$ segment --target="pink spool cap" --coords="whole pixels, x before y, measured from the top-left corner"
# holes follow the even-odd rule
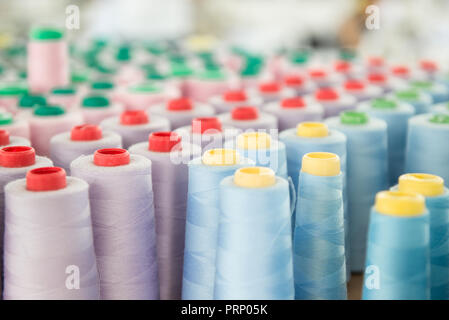
[[[211,129],[216,130],[221,132],[222,131],[222,127],[221,123],[218,118],[214,117],[204,117],[202,118],[196,118],[192,120],[192,131],[193,133],[202,134],[206,131]]]
[[[10,135],[8,131],[6,130],[0,130],[0,146],[4,146],[9,144],[10,142]]]
[[[35,151],[32,147],[24,146],[11,146],[0,149],[0,166],[9,168],[13,168],[26,167],[35,164]]]
[[[315,92],[315,98],[319,101],[335,101],[339,99],[339,96],[338,92],[331,88],[322,88]]]
[[[172,111],[184,111],[191,110],[193,109],[193,105],[190,99],[188,98],[176,98],[178,99],[173,99],[167,102],[167,110]]]
[[[262,93],[268,94],[272,94],[280,92],[281,88],[281,87],[278,83],[274,82],[267,82],[259,85],[259,91]]]
[[[254,120],[259,118],[259,113],[257,108],[250,106],[243,106],[241,107],[237,107],[232,110],[231,115],[232,119],[237,120]]]
[[[344,85],[345,89],[349,91],[357,91],[365,89],[365,84],[362,82],[358,80],[354,80],[354,79],[352,80],[348,80]]]
[[[119,148],[106,148],[97,150],[94,154],[94,164],[98,166],[110,167],[117,166],[125,165],[130,163],[130,156],[129,152],[125,149]]]
[[[247,96],[245,92],[241,90],[230,90],[232,91],[228,91],[223,94],[223,100],[227,102],[240,102],[245,101],[247,100]]]
[[[98,140],[102,138],[102,131],[100,127],[96,125],[84,124],[83,125],[79,125],[72,128],[71,133],[70,139],[73,141],[91,141]]]
[[[28,171],[26,178],[26,184],[27,190],[32,191],[50,191],[62,189],[67,186],[66,173],[64,169],[59,167],[41,167],[43,168],[38,168]]]
[[[299,97],[293,97],[291,98],[287,98],[281,101],[281,107],[287,109],[302,108],[306,106],[306,105],[303,98]]]
[[[150,134],[149,139],[149,150],[155,152],[171,152],[174,147],[179,145],[179,149],[176,150],[180,150],[181,136],[174,132],[167,131],[165,132],[154,132]]]
[[[149,117],[147,113],[143,110],[129,110],[124,112],[123,112],[120,117],[120,123],[123,125],[140,125],[144,124],[149,123]]]

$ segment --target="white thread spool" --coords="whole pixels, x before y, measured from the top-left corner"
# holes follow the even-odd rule
[[[218,115],[219,120],[226,126],[230,126],[244,131],[247,130],[263,130],[268,132],[272,129],[277,129],[277,118],[269,113],[261,112],[255,107],[251,106],[243,106],[234,108],[231,113],[226,113]]]
[[[263,100],[263,104],[269,102],[278,101],[284,98],[292,97],[295,95],[295,91],[290,88],[284,87],[278,83],[273,81],[265,81],[260,83],[256,89],[249,90],[250,93],[259,96]]]
[[[10,136],[9,132],[6,130],[0,129],[0,147],[13,146],[29,146],[31,145],[29,140],[25,138],[16,136]]]
[[[145,111],[141,110],[129,110],[124,112],[118,117],[114,117],[103,120],[100,125],[103,129],[115,132],[121,136],[123,148],[127,148],[136,143],[147,141],[148,137],[151,132],[164,131],[170,130],[170,124],[168,120],[162,117],[156,116],[149,117]]]
[[[206,102],[213,96],[222,94],[230,87],[228,79],[228,75],[224,73],[220,70],[207,70],[195,75],[188,80],[186,85],[187,87],[187,96],[193,100],[202,102]]]
[[[385,73],[378,72],[376,73],[371,73],[367,75],[367,80],[369,84],[379,87],[383,89],[384,93],[388,93],[392,91],[393,89],[394,88],[403,85],[405,85],[406,81],[392,77]]]
[[[6,130],[11,134],[9,135],[17,136],[25,138],[29,140],[30,138],[30,130],[29,125],[27,120],[18,118],[19,117],[13,118],[13,117],[11,113],[4,112],[0,112],[0,129],[5,130]]]
[[[68,86],[70,87],[57,87],[52,89],[51,93],[48,97],[48,103],[52,105],[59,105],[63,106],[67,110],[71,110],[79,103],[81,96],[77,91],[75,87]]]
[[[4,268],[4,298],[13,300],[24,299],[99,299],[98,274],[93,243],[92,229],[88,193],[88,184],[83,180],[72,177],[66,177],[64,170],[56,167],[44,167],[34,169],[28,172],[26,178],[11,182],[5,186],[6,207],[5,224]]]
[[[169,96],[173,96],[177,94],[177,91],[172,88],[151,82],[152,83],[144,83],[136,85],[131,86],[123,91],[121,94],[123,102],[128,110],[145,110],[149,107],[157,104],[162,103],[167,100]]]
[[[96,125],[101,123],[104,119],[120,115],[124,109],[122,105],[117,103],[111,103],[107,97],[100,95],[91,95],[84,98],[81,104],[81,111],[85,123],[92,124]]]
[[[284,77],[283,82],[286,87],[290,89],[294,90],[295,94],[296,95],[300,96],[312,93],[317,89],[317,86],[311,81],[300,75],[294,74],[289,74]]]
[[[314,101],[321,104],[324,109],[324,116],[325,118],[338,115],[341,112],[347,110],[355,109],[357,104],[357,100],[354,96],[344,93],[342,93],[329,87],[324,88],[320,88],[313,96],[306,96],[305,99],[310,101]]]
[[[149,111],[151,115],[158,115],[163,117],[169,120],[171,125],[171,129],[177,129],[177,128],[189,125],[194,118],[201,117],[209,117],[214,115],[215,111],[211,106],[201,103],[193,102],[187,98],[178,98],[170,100],[165,104],[161,104],[150,107]]]
[[[81,155],[88,155],[93,154],[97,149],[112,148],[122,148],[121,138],[118,134],[108,131],[103,132],[99,126],[93,125],[80,125],[72,128],[71,132],[66,132],[53,136],[50,142],[50,158],[54,161],[55,165],[63,168],[70,174],[70,163]]]
[[[188,161],[201,155],[201,147],[187,143],[181,143],[181,137],[175,133],[169,132],[159,132],[150,134],[149,142],[143,142],[134,145],[128,149],[133,154],[139,154],[151,160],[153,172],[152,177],[154,187],[155,203],[156,225],[158,252],[159,274],[161,299],[181,299],[182,272],[184,249],[184,242],[188,177]]]
[[[261,106],[263,102],[262,98],[253,93],[254,94],[249,94],[242,90],[228,90],[221,95],[213,96],[209,101],[214,108],[217,113],[221,113],[228,112],[232,111],[233,108],[248,105],[259,107]]]
[[[308,75],[311,80],[320,88],[331,87],[337,86],[343,82],[345,78],[345,77],[339,74],[335,73],[333,73],[323,68],[317,67],[313,67],[308,70]]]
[[[377,98],[381,97],[384,93],[382,88],[368,84],[362,81],[354,79],[352,79],[345,82],[343,86],[342,91],[355,97],[358,102]]]

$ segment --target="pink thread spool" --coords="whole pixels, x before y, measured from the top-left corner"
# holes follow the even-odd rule
[[[347,110],[354,109],[356,108],[357,100],[354,96],[344,93],[339,92],[339,91],[329,87],[325,88],[321,88],[315,92],[314,96],[307,96],[305,100],[311,100],[316,102],[322,105],[324,109],[324,117],[336,116],[341,112]]]
[[[233,108],[232,112],[218,115],[218,117],[223,125],[233,127],[245,131],[249,130],[253,131],[264,131],[268,133],[273,129],[277,129],[277,121],[276,117],[270,114],[264,112],[260,112],[257,107],[247,106]]]
[[[216,112],[219,113],[231,112],[233,108],[248,105],[259,107],[263,104],[263,99],[254,93],[249,93],[244,90],[231,89],[226,91],[220,95],[214,96],[209,100],[211,105],[215,108]]]
[[[29,140],[30,136],[30,131],[28,121],[25,119],[21,119],[18,117],[13,117],[11,113],[4,112],[0,112],[0,129],[9,131],[10,135],[21,137]]]
[[[109,98],[105,96],[99,95],[90,95],[83,98],[81,105],[81,112],[85,123],[94,124],[100,124],[104,119],[120,115],[124,109],[122,105],[118,103],[111,102]]]
[[[60,86],[67,86],[69,83],[69,64],[67,44],[64,38],[63,31],[59,29],[43,27],[38,27],[31,30],[30,36],[30,40],[28,44],[28,62],[27,73],[28,83],[31,91],[35,93],[48,93],[52,88]]]
[[[229,89],[229,85],[227,75],[223,71],[219,70],[206,70],[193,77],[187,81],[187,96],[195,101],[206,102],[212,97],[216,95],[220,95]]]
[[[57,87],[52,89],[50,94],[48,98],[48,104],[53,105],[59,105],[63,106],[66,110],[70,110],[74,108],[80,101],[80,96],[75,87],[69,87]]]
[[[17,112],[17,105],[19,100],[22,95],[27,94],[27,89],[23,85],[12,83],[7,83],[0,85],[0,107],[6,111],[13,113],[13,114]]]
[[[154,105],[162,103],[168,99],[170,94],[165,87],[160,84],[152,83],[142,83],[140,84],[134,85],[127,88],[121,93],[123,103],[128,110],[146,110],[150,107]]]

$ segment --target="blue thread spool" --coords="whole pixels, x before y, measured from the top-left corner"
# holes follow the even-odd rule
[[[372,209],[371,213],[368,240],[368,245],[363,293],[363,300],[421,300],[429,298],[429,280],[430,276],[429,259],[429,215],[424,204],[424,199],[421,195],[396,191],[385,191],[377,193],[375,205]]]
[[[449,150],[448,146],[449,136],[449,115],[437,114],[425,114],[417,116],[411,118],[409,122],[409,127],[407,140],[406,157],[406,172],[419,172],[433,174],[440,176],[446,181],[449,181]]]
[[[437,176],[428,174],[404,174],[399,179],[399,184],[392,189],[407,192],[419,193],[425,197],[426,206],[430,215],[430,275],[431,279],[430,284],[430,296],[432,300],[449,300],[449,190],[445,188],[443,179]]]
[[[214,299],[266,299],[273,300],[294,298],[294,288],[292,254],[292,240],[289,195],[289,187],[286,180],[275,176],[273,170],[263,167],[250,167],[237,170],[234,176],[223,179],[220,185],[220,216],[218,238]]]
[[[360,104],[359,110],[366,112],[371,116],[384,120],[387,124],[388,142],[388,154],[389,176],[389,184],[390,186],[395,184],[399,176],[404,173],[406,140],[407,134],[407,127],[408,119],[414,115],[414,108],[409,104],[392,99],[384,98],[381,98]]]
[[[202,158],[197,158],[190,161],[189,166],[189,181],[187,205],[186,236],[184,255],[184,261],[182,295],[182,299],[194,300],[199,299],[213,299],[214,287],[217,233],[219,218],[219,185],[222,179],[233,174],[238,169],[253,164],[251,160],[240,157],[235,150],[223,149],[212,149],[205,152]]]
[[[431,112],[439,114],[440,113],[445,114],[449,114],[449,103],[447,102],[445,103],[437,104],[432,107]]]
[[[343,132],[347,138],[347,183],[348,211],[350,239],[350,263],[351,271],[358,272],[362,271],[364,267],[366,247],[366,237],[370,212],[370,208],[378,191],[386,189],[388,185],[387,138],[387,128],[386,123],[382,120],[370,117],[366,113],[351,111],[347,111],[340,114],[340,118],[336,117],[327,119],[326,122],[329,127]]]
[[[429,112],[431,108],[433,101],[431,96],[427,93],[414,89],[407,89],[405,90],[401,90],[396,92],[393,97],[397,98],[400,101],[408,103],[413,106],[415,110],[415,114],[420,114]]]
[[[422,91],[428,94],[432,97],[432,104],[440,103],[445,102],[449,100],[449,89],[443,84],[438,83],[434,83],[430,81],[426,81],[419,80],[410,82],[411,87]]]
[[[294,237],[294,259],[295,299],[312,299],[339,300],[347,298],[346,281],[345,244],[342,187],[343,189],[343,177],[340,170],[340,162],[337,154],[322,152],[307,153],[303,158],[301,171],[299,175],[299,186]]]

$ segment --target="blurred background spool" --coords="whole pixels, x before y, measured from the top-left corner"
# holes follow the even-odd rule
[[[83,98],[81,105],[81,112],[85,123],[96,125],[100,124],[102,120],[112,117],[119,116],[124,110],[123,106],[117,103],[111,103],[110,99],[104,96],[98,95],[90,95]]]
[[[331,128],[339,131],[346,135],[347,139],[347,176],[348,217],[350,245],[350,267],[352,272],[359,272],[363,270],[366,250],[366,240],[370,208],[373,202],[376,193],[388,187],[388,166],[387,143],[387,124],[382,120],[370,117],[365,112],[345,111],[338,117],[334,117],[326,120],[326,124]]]
[[[430,278],[429,233],[429,215],[425,207],[424,198],[419,194],[397,191],[385,191],[377,193],[375,204],[371,212],[368,238],[365,276],[363,290],[363,300],[425,300],[430,298],[429,290]]]
[[[209,102],[215,109],[217,113],[223,113],[230,112],[236,107],[248,105],[259,107],[262,105],[262,99],[256,95],[248,93],[243,90],[232,89],[224,92],[223,94],[211,97]]]
[[[73,176],[83,179],[89,183],[89,195],[92,214],[92,220],[95,249],[100,277],[100,295],[103,300],[129,299],[144,300],[159,299],[159,290],[153,194],[151,179],[151,162],[140,155],[130,155],[128,151],[118,148],[98,149],[94,155],[82,156],[71,163],[71,171]]]
[[[10,83],[8,82],[0,84],[0,107],[12,113],[14,113],[21,96],[28,93],[27,87],[20,83]]]
[[[358,102],[363,101],[369,100],[381,97],[383,94],[383,89],[379,87],[372,85],[366,83],[362,81],[354,79],[350,79],[345,82],[342,89],[344,92],[353,96],[357,99]]]
[[[432,113],[443,114],[449,114],[449,103],[439,103],[441,104],[436,104],[432,107],[431,111]]]
[[[430,112],[431,107],[432,103],[432,97],[428,94],[422,91],[419,91],[415,89],[404,89],[406,90],[400,90],[395,92],[393,96],[400,101],[408,103],[413,106],[415,110],[415,114],[421,114],[425,113]]]
[[[358,108],[361,111],[363,111],[376,118],[384,120],[387,124],[388,142],[388,153],[389,185],[391,186],[395,184],[399,176],[404,173],[405,159],[405,152],[407,136],[408,121],[414,114],[414,108],[410,104],[393,99],[385,98],[380,98],[367,102],[361,103]]]
[[[20,97],[17,106],[18,107],[14,109],[15,115],[22,118],[29,117],[31,116],[33,112],[33,108],[37,106],[43,106],[47,105],[47,100],[44,95],[35,95],[25,94]]]
[[[187,165],[190,160],[201,155],[201,147],[181,141],[180,136],[172,132],[153,132],[149,138],[149,142],[144,142],[133,145],[129,149],[130,153],[141,155],[151,160],[152,164],[152,180],[154,188],[157,244],[161,300],[180,299],[181,295],[185,236],[188,178],[188,169]]]
[[[411,87],[426,93],[430,95],[432,99],[432,104],[435,104],[449,101],[449,88],[443,84],[435,82],[422,80],[416,80],[409,83]]]
[[[218,231],[218,240],[216,256],[216,270],[214,294],[214,299],[248,299],[289,300],[294,298],[294,286],[292,256],[292,242],[289,194],[289,187],[286,180],[275,175],[273,170],[263,167],[249,167],[236,170],[234,176],[224,178],[220,184],[220,215]]]
[[[17,118],[14,118],[12,114],[7,112],[0,112],[0,129],[5,130],[6,130],[11,134],[9,135],[17,136],[25,138],[29,140],[30,138],[30,130],[28,122],[24,119]]]
[[[301,96],[312,93],[316,90],[316,85],[308,79],[307,79],[303,76],[295,74],[287,74],[283,79],[283,84],[288,88],[292,90],[294,90],[295,96]]]
[[[312,95],[305,98],[313,101],[322,105],[324,109],[324,118],[336,116],[342,111],[355,109],[357,101],[355,97],[346,93],[342,93],[334,89],[330,88],[321,88]]]
[[[277,121],[276,117],[268,113],[263,112],[259,112],[258,108],[251,106],[243,106],[239,107],[235,107],[230,113],[226,113],[218,115],[218,117],[223,124],[224,125],[230,126],[244,131],[249,130],[259,130],[268,132],[272,129],[277,129]]]
[[[253,89],[249,89],[250,94],[253,94],[259,97],[259,99],[262,99],[263,104],[279,101],[285,98],[293,97],[295,95],[295,91],[293,89],[282,86],[283,85],[279,83],[274,81],[262,81]]]
[[[100,124],[101,127],[106,130],[112,131],[118,134],[122,137],[122,142],[123,148],[127,148],[136,143],[147,141],[149,134],[153,132],[164,131],[168,131],[170,128],[169,120],[158,116],[149,117],[145,111],[141,110],[129,110],[124,112],[118,117],[113,117],[103,120]]]
[[[334,87],[344,82],[345,78],[341,75],[330,71],[325,68],[315,67],[311,67],[307,72],[309,77],[313,82],[319,89],[317,90]]]
[[[99,281],[93,241],[90,209],[89,205],[88,184],[83,180],[72,177],[66,177],[64,170],[57,167],[41,167],[27,172],[26,179],[16,180],[7,184],[5,188],[6,206],[5,225],[4,262],[4,299],[11,300],[26,300],[30,299],[47,300],[56,299],[69,300],[78,299],[82,300],[99,298]]]
[[[186,234],[183,275],[182,300],[196,300],[213,299],[214,295],[215,269],[218,224],[220,215],[219,196],[219,186],[222,179],[228,176],[232,176],[237,169],[254,164],[251,160],[241,157],[235,150],[227,149],[212,149],[205,152],[202,158],[193,159],[189,163],[189,179],[187,205]]]
[[[30,142],[28,139],[21,137],[15,136],[11,136],[7,130],[0,129],[0,147],[13,146],[30,146]]]
[[[304,300],[342,300],[347,298],[346,285],[345,242],[343,204],[343,178],[340,169],[340,162],[337,154],[322,152],[314,152],[305,154],[302,161],[302,168],[299,174],[299,185],[294,232],[293,248],[295,287],[295,299]]]
[[[437,114],[425,114],[412,117],[409,121],[409,126],[406,151],[406,159],[405,172],[420,172],[438,175],[446,181],[449,181],[449,148],[447,148],[447,144],[449,137],[449,115]]]
[[[50,158],[54,161],[55,165],[63,168],[70,174],[70,163],[80,156],[93,154],[97,149],[112,148],[122,148],[121,138],[118,134],[108,131],[102,131],[100,127],[95,125],[86,124],[73,127],[71,131],[58,134],[52,137],[50,143]]]
[[[59,105],[63,106],[66,110],[70,110],[74,108],[78,104],[80,100],[80,95],[75,86],[66,86],[64,87],[56,87],[52,89],[48,97],[48,103],[52,105]]]
[[[229,81],[228,76],[223,70],[219,69],[215,70],[211,69],[209,70],[205,70],[193,75],[191,79],[187,83],[187,96],[195,101],[203,102],[207,102],[212,97],[216,95],[220,95],[229,89]]]
[[[150,107],[157,104],[162,103],[169,99],[170,93],[163,86],[152,83],[145,83],[138,84],[129,86],[123,94],[123,102],[128,110],[146,110]],[[176,96],[176,92],[175,92],[170,95]]]

